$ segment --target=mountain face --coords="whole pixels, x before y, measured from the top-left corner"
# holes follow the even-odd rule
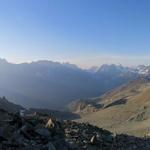
[[[147,66],[141,65],[137,67],[136,70],[139,74],[146,75],[150,75],[150,66]]]
[[[108,90],[107,91],[112,89],[125,83],[126,83],[131,80],[134,79],[138,78],[139,74],[134,70],[132,68],[124,67],[120,65],[113,65],[115,64],[109,65],[105,64],[103,65],[99,68],[99,69],[95,74],[95,75],[97,79],[102,81],[103,83],[103,87]]]
[[[24,106],[31,107],[29,106],[36,107],[41,107],[53,108],[61,106],[67,104],[71,100],[81,97],[89,97],[97,95],[101,91],[101,87],[97,80],[91,74],[84,71],[72,65],[66,64],[62,64],[54,62],[46,61],[41,61],[35,62],[28,64],[27,63],[21,64],[11,64],[7,62],[0,61],[0,95],[2,96],[4,95],[15,102]]]
[[[0,109],[4,109],[2,110],[6,111],[10,113],[14,113],[19,112],[19,111],[25,109],[21,106],[10,102],[4,97],[0,98]]]
[[[29,63],[17,64],[13,64],[9,63],[5,60],[0,60],[0,96],[5,96],[13,102],[20,104],[26,107],[40,107],[52,109],[58,109],[62,108],[71,101],[80,98],[85,98],[94,97],[99,95],[111,89],[129,81],[135,79],[138,75],[138,73],[133,72],[124,67],[116,65],[105,65],[93,73],[89,72],[90,71],[83,70],[74,65],[66,63],[62,64],[57,62],[47,61],[40,61]]]
[[[68,106],[68,110],[69,108],[70,112],[72,112],[76,114],[81,114],[79,115],[83,114],[87,114],[95,112],[100,108],[100,105],[98,105],[93,101],[89,99],[90,100],[82,100],[81,99],[71,102]]]
[[[147,78],[140,78],[138,79],[137,79],[108,92],[101,96],[97,98],[91,100],[93,104],[95,101],[95,105],[99,105],[103,107],[101,107],[95,112],[84,114],[81,112],[82,119],[79,121],[85,122],[89,122],[100,127],[119,133],[125,133],[134,135],[139,136],[146,136],[149,134],[150,112],[150,80]]]

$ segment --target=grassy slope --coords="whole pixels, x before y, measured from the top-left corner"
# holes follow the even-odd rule
[[[118,133],[124,133],[133,134],[137,136],[143,136],[148,134],[150,127],[150,81],[144,79],[140,79],[140,80],[130,82],[130,83],[110,92],[98,99],[96,99],[97,103],[104,104],[102,105],[107,106],[112,103],[113,103],[119,99],[126,99],[126,103],[124,104],[118,105],[114,105],[107,108],[100,109],[99,111],[88,114],[81,117],[83,118],[78,121],[87,122],[89,122],[100,127],[102,127]]]

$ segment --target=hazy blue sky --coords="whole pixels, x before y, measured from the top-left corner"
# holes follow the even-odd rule
[[[46,59],[63,62],[68,61],[72,63],[75,63],[83,67],[86,67],[94,65],[99,65],[103,63],[121,63],[127,65],[146,64],[150,63],[150,0],[0,0],[0,56],[7,59],[12,62],[20,62],[41,59]]]

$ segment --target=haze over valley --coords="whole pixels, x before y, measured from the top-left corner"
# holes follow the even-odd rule
[[[141,69],[124,67],[120,65],[103,65],[97,68],[96,69],[92,68],[88,70],[84,70],[74,65],[67,63],[62,64],[57,62],[47,61],[46,60],[33,62],[32,63],[14,64],[8,62],[4,59],[0,59],[0,95],[5,96],[13,102],[14,102],[28,108],[31,107],[45,108],[54,109],[65,109],[65,106],[71,102],[77,99],[87,99],[92,97],[96,97],[118,86],[128,82],[131,80],[135,79],[140,75],[146,70],[141,70],[145,68],[144,67]]]

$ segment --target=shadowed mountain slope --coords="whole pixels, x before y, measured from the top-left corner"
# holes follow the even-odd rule
[[[85,98],[94,97],[122,84],[136,78],[138,74],[133,72],[129,72],[125,67],[118,66],[116,65],[104,66],[96,72],[92,73],[86,70],[83,70],[74,65],[66,63],[61,64],[61,63],[49,61],[40,61],[29,63],[17,64],[13,64],[9,63],[5,60],[0,59],[0,96],[4,95],[16,103],[22,105],[26,107],[41,107],[51,109],[62,109],[71,101],[80,98]]]
[[[5,97],[1,97],[3,98],[0,98],[0,109],[2,109],[10,113],[14,113],[18,112],[23,109],[25,109],[21,106],[8,101]]]

